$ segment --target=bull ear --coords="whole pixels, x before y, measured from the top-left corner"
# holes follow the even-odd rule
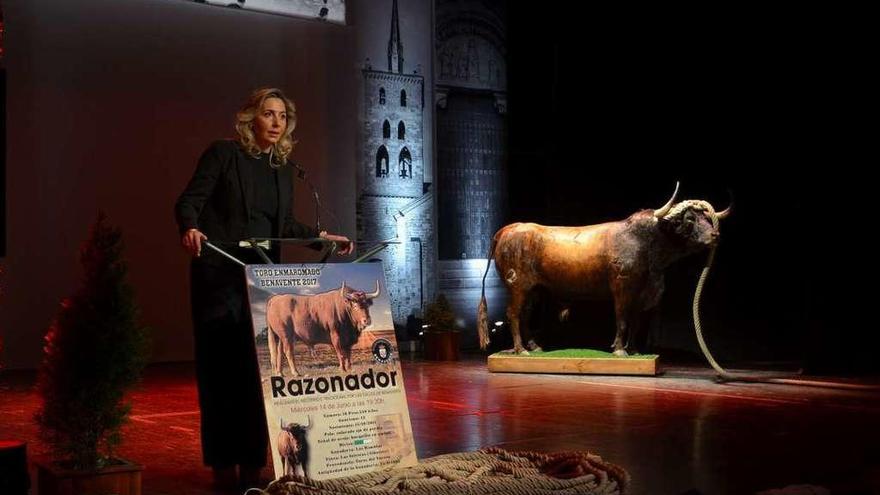
[[[677,180],[675,190],[672,196],[666,204],[662,207],[654,211],[654,217],[659,219],[664,217],[669,211],[673,205],[679,190],[680,183]]]
[[[374,292],[366,293],[365,296],[367,300],[370,300],[375,298],[379,296],[380,294],[379,280],[376,280],[376,288]]]

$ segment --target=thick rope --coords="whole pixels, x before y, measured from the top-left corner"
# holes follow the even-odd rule
[[[599,456],[585,452],[564,452],[552,454],[529,452],[509,452],[495,447],[475,452],[444,455],[425,460],[415,466],[355,475],[332,480],[313,481],[296,476],[285,476],[270,484],[265,490],[251,489],[248,494],[275,495],[369,495],[386,494],[409,495],[554,495],[581,494],[612,495],[624,493],[630,480],[628,473],[621,467],[605,462]]]
[[[703,338],[701,321],[700,316],[700,304],[703,288],[713,263],[717,247],[717,242],[710,251],[706,264],[703,269],[696,288],[693,303],[693,315],[696,334],[700,348],[709,363],[718,374],[725,378],[729,378],[730,374],[719,365],[710,352]],[[708,212],[714,228],[717,232],[719,227],[719,223],[716,212],[712,206],[705,202],[705,207]]]
[[[731,374],[719,365],[712,355],[704,341],[700,316],[700,304],[703,288],[712,266],[717,248],[717,243],[711,249],[697,285],[693,302],[693,316],[696,334],[699,345],[707,361],[718,374],[719,379],[726,381],[734,381],[806,386],[843,389],[862,391],[876,391],[880,390],[878,386],[836,382],[774,377],[776,378]],[[716,232],[720,226],[715,209],[707,202],[698,200],[699,205],[708,212]]]

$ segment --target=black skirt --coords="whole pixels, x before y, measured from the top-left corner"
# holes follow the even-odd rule
[[[191,297],[193,316],[196,371],[201,418],[201,435],[204,464],[214,467],[228,467],[236,464],[260,468],[266,464],[268,436],[250,312],[246,295],[244,268],[232,262],[216,264],[194,260],[191,266]],[[257,262],[252,259],[244,259],[245,262]]]

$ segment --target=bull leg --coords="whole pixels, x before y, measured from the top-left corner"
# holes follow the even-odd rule
[[[613,354],[619,356],[627,356],[627,352],[624,343],[628,335],[629,328],[630,312],[628,311],[626,303],[619,300],[615,300],[616,330],[615,338],[612,344]]]
[[[281,343],[280,338],[276,343],[276,352],[275,350],[276,358],[276,372],[278,376],[283,376],[283,369],[282,371],[283,364],[282,360],[283,350],[282,341]]]
[[[339,366],[342,371],[348,371],[345,357],[345,353],[344,349],[339,340],[339,332],[335,329],[331,329],[330,333],[331,337],[331,344],[334,349],[336,353]]]
[[[641,321],[642,313],[635,311],[629,313],[628,319],[629,323],[627,330],[627,343],[625,349],[628,354],[639,354],[638,347],[639,349],[639,340],[642,334],[642,328]]]
[[[278,363],[277,348],[276,337],[272,328],[267,326],[267,334],[268,340],[267,344],[269,352],[270,368],[275,375],[280,375],[277,364]]]
[[[345,348],[344,357],[346,365],[346,371],[350,371],[352,369],[351,356],[351,347],[348,347],[346,350]]]
[[[513,340],[513,352],[519,354],[524,352],[528,354],[522,344],[520,329],[521,323],[521,315],[526,296],[526,292],[518,288],[516,289],[511,288],[511,300],[507,309],[507,317],[511,324],[511,332]]]
[[[290,341],[285,341],[283,351],[292,374],[292,376],[301,376],[295,364],[294,357],[294,346]]]
[[[531,316],[535,303],[536,296],[533,290],[532,292],[526,294],[520,313],[520,331],[521,339],[526,340],[526,351],[523,352],[528,355],[530,350],[531,351],[539,352],[543,350],[537,344],[534,339],[530,325],[531,321]]]
[[[641,347],[644,352],[652,352],[661,340],[661,317],[659,307],[655,307],[644,311],[642,321],[639,332],[640,337],[636,345]]]
[[[344,355],[344,350],[339,345],[334,345],[334,349],[337,355],[338,364],[340,368],[343,372],[348,372],[347,365]]]
[[[292,374],[293,377],[300,376],[300,374],[296,367],[294,358],[294,354],[295,336],[294,338],[295,333],[291,330],[289,333],[290,338],[282,339],[283,351]]]

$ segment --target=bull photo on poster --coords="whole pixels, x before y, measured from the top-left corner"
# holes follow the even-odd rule
[[[283,475],[300,475],[308,479],[309,451],[309,447],[307,438],[307,434],[311,427],[311,419],[309,416],[307,425],[301,425],[298,423],[285,423],[282,418],[280,422],[280,431],[277,437],[277,451],[281,460]]]
[[[330,345],[334,350],[341,371],[348,371],[352,368],[351,357],[352,347],[357,343],[361,334],[371,323],[370,308],[372,302],[380,293],[378,279],[374,291],[369,293],[346,286],[344,282],[340,288],[313,295],[280,294],[270,297],[266,306],[267,333],[270,362],[275,374],[282,375],[282,352],[291,373],[295,376],[301,375],[296,366],[293,346],[295,342],[301,341],[308,347],[310,356],[314,361],[319,359],[315,349],[316,344]]]
[[[408,466],[417,462],[384,271],[381,263],[360,264],[247,265],[246,271],[257,356],[276,476],[297,475],[318,480],[363,473],[386,468]]]

